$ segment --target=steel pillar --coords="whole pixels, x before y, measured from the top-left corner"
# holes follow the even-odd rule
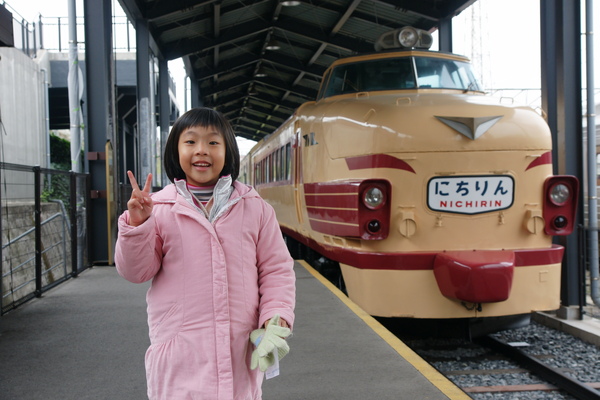
[[[439,51],[452,53],[452,42],[453,38],[452,31],[452,18],[446,18],[439,21],[439,27],[438,25],[439,35]]]
[[[91,183],[92,199],[90,203],[91,225],[93,239],[89,251],[89,260],[93,263],[105,263],[108,259],[108,249],[109,243],[108,236],[107,211],[106,158],[105,149],[107,141],[114,142],[115,129],[114,86],[112,36],[112,25],[111,0],[84,1],[85,35],[86,39],[85,56],[87,104],[86,142],[88,154],[88,171],[91,176]]]
[[[147,175],[153,171],[152,165],[153,159],[152,138],[155,134],[155,116],[153,92],[151,84],[150,64],[151,60],[150,45],[150,35],[148,27],[148,21],[140,18],[136,20],[136,47],[137,51],[136,58],[137,80],[137,137],[138,147],[137,151],[139,163],[134,174],[139,182],[145,182]]]
[[[582,94],[581,63],[581,7],[579,1],[565,0],[540,0],[541,28],[542,107],[546,113],[548,124],[552,130],[554,174],[574,175],[583,183],[582,143]],[[561,295],[562,306],[566,307],[576,305],[580,302],[580,287],[578,275],[579,251],[579,239],[577,234],[572,234],[566,237],[559,237],[558,242],[566,248],[563,260]],[[580,192],[576,225],[577,227],[583,220],[583,196]]]
[[[200,93],[199,84],[197,80],[192,78],[190,80],[191,103],[191,108],[194,108],[199,107],[203,105],[201,100]]]
[[[167,60],[161,57],[159,60],[159,108],[160,112],[159,114],[160,136],[160,155],[162,161],[164,150],[169,132],[171,109],[171,101],[169,87],[169,82],[170,80]],[[162,172],[160,181],[155,182],[162,187],[166,186],[169,182],[164,168],[160,168]]]

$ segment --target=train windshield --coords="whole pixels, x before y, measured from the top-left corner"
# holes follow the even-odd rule
[[[452,89],[480,91],[479,86],[468,63],[459,61],[435,58],[414,57],[417,74],[417,82],[419,88],[429,88]]]
[[[437,89],[480,90],[479,86],[468,63],[455,60],[429,57],[403,57],[396,58],[373,60],[349,64],[343,64],[335,68],[331,73],[326,88],[318,98],[342,94],[371,91],[400,90],[425,88],[430,89]]]

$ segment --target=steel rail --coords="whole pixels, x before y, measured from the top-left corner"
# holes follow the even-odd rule
[[[594,389],[584,383],[570,377],[550,366],[545,364],[534,357],[504,342],[490,336],[486,336],[476,340],[477,342],[511,358],[531,370],[531,372],[546,380],[580,400],[600,400],[600,391]]]

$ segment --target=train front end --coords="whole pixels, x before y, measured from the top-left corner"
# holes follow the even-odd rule
[[[543,118],[534,110],[486,96],[478,88],[465,57],[412,49],[407,51],[385,52],[339,60],[328,70],[317,102],[303,107],[299,125],[303,137],[303,182],[307,231],[321,253],[339,262],[349,297],[366,311],[375,316],[433,319],[498,317],[559,308],[562,247],[552,244],[552,236],[570,234],[573,230],[578,183],[574,177],[552,175],[551,134]]]

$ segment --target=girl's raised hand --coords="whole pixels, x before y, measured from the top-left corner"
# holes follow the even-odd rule
[[[148,174],[144,187],[141,191],[132,171],[126,171],[133,189],[130,200],[127,203],[129,214],[129,225],[134,226],[139,226],[149,218],[152,212],[153,202],[149,194],[150,194],[152,178],[152,174]]]

